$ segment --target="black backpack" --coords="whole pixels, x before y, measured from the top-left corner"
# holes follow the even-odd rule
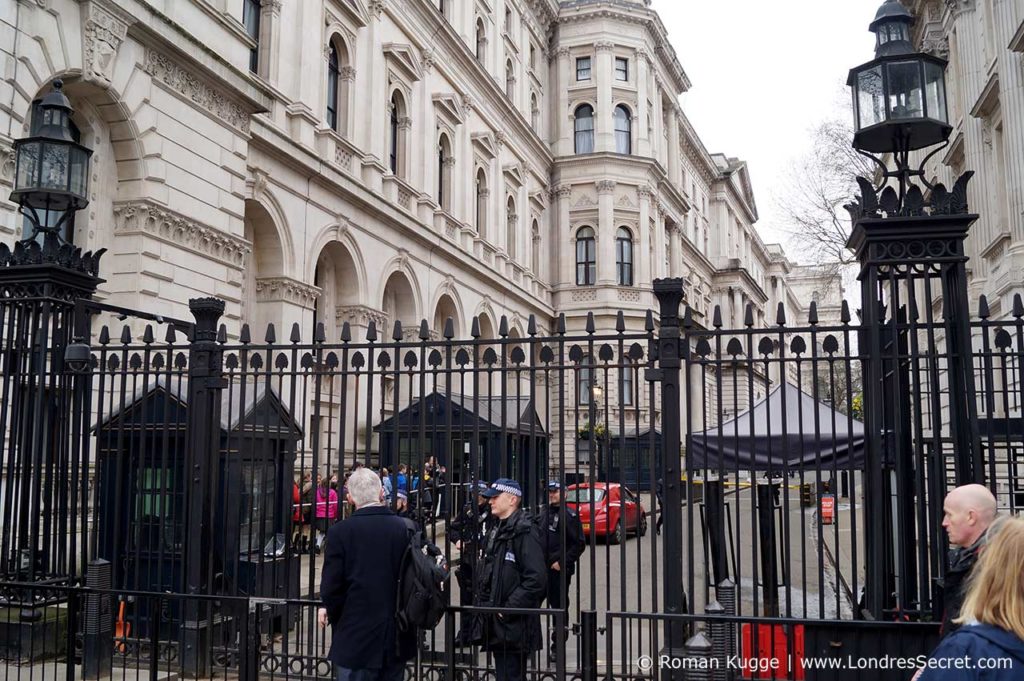
[[[426,538],[425,534],[410,521],[406,521],[409,526],[409,544],[405,551],[400,565],[396,607],[396,618],[399,631],[406,632],[416,629],[432,630],[443,617],[447,604],[446,593],[450,576],[449,567],[441,550]]]

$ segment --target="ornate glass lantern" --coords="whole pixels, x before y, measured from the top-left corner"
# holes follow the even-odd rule
[[[847,84],[852,88],[855,125],[854,147],[862,151],[874,153],[906,153],[947,141],[952,130],[948,120],[945,83],[946,60],[927,54],[915,52],[910,42],[910,27],[915,19],[898,0],[887,0],[878,11],[869,29],[877,35],[875,59],[851,70]]]
[[[34,136],[15,140],[14,147],[16,162],[14,189],[9,199],[18,204],[32,222],[37,232],[48,232],[60,236],[60,226],[70,214],[88,205],[89,162],[93,151],[73,141],[70,122],[73,110],[62,90],[63,81],[55,80],[51,91],[43,99],[40,105],[42,124]],[[48,214],[55,211],[64,213],[52,226]],[[40,220],[39,211],[45,211],[44,218]]]

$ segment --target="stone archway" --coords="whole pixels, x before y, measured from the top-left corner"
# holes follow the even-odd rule
[[[328,342],[333,342],[339,339],[343,322],[358,317],[356,306],[360,304],[361,293],[357,266],[353,255],[345,245],[336,240],[327,244],[321,251],[317,260],[313,283],[321,290],[315,309],[315,320],[323,324]],[[352,336],[354,340],[362,340],[353,329]]]

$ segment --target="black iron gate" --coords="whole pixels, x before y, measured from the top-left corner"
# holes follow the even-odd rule
[[[619,315],[615,331],[598,333],[592,316],[581,333],[567,334],[563,317],[546,329],[531,319],[524,336],[513,335],[504,319],[496,338],[454,338],[450,328],[408,331],[398,322],[383,339],[372,323],[328,339],[324,329],[242,329],[236,338],[219,322],[224,303],[211,299],[192,301],[192,323],[87,302],[95,269],[38,254],[5,261],[0,335],[3,453],[0,653],[9,671],[96,679],[115,669],[160,676],[330,678],[327,632],[317,626],[322,530],[345,517],[344,476],[358,465],[388,471],[392,506],[423,523],[454,565],[463,558],[449,536],[450,525],[478,480],[520,479],[531,512],[546,501],[546,481],[562,482],[586,526],[588,547],[570,584],[568,611],[543,610],[546,631],[559,629],[551,662],[543,650],[530,661],[533,678],[678,677],[675,661],[733,652],[740,660],[808,658],[839,642],[849,654],[881,651],[890,625],[868,636],[865,622],[896,621],[908,647],[925,653],[935,638],[945,541],[939,525],[942,496],[955,480],[983,477],[1010,512],[1021,503],[1024,306],[1017,297],[1009,314],[993,320],[983,299],[976,320],[934,312],[925,270],[890,268],[885,281],[865,278],[885,300],[858,325],[845,305],[834,320],[821,320],[815,307],[795,327],[781,308],[772,328],[757,328],[748,309],[744,329],[724,329],[719,310],[705,323],[683,306],[680,280],[657,282],[658,313],[638,322]],[[468,679],[490,672],[489,658],[474,647],[456,648],[455,631],[473,610],[454,581],[449,614],[427,638],[409,674]],[[949,354],[954,322],[963,324],[970,353]],[[844,678],[839,672],[808,672],[804,678]],[[789,667],[761,677],[796,678]],[[111,314],[126,318],[120,329],[105,324]]]

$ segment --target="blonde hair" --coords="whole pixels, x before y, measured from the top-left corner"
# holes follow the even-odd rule
[[[1001,521],[983,549],[970,577],[967,591],[960,615],[954,622],[961,624],[972,620],[997,626],[1024,640],[1024,570],[1019,569],[1024,562],[1024,518],[1012,517]]]

